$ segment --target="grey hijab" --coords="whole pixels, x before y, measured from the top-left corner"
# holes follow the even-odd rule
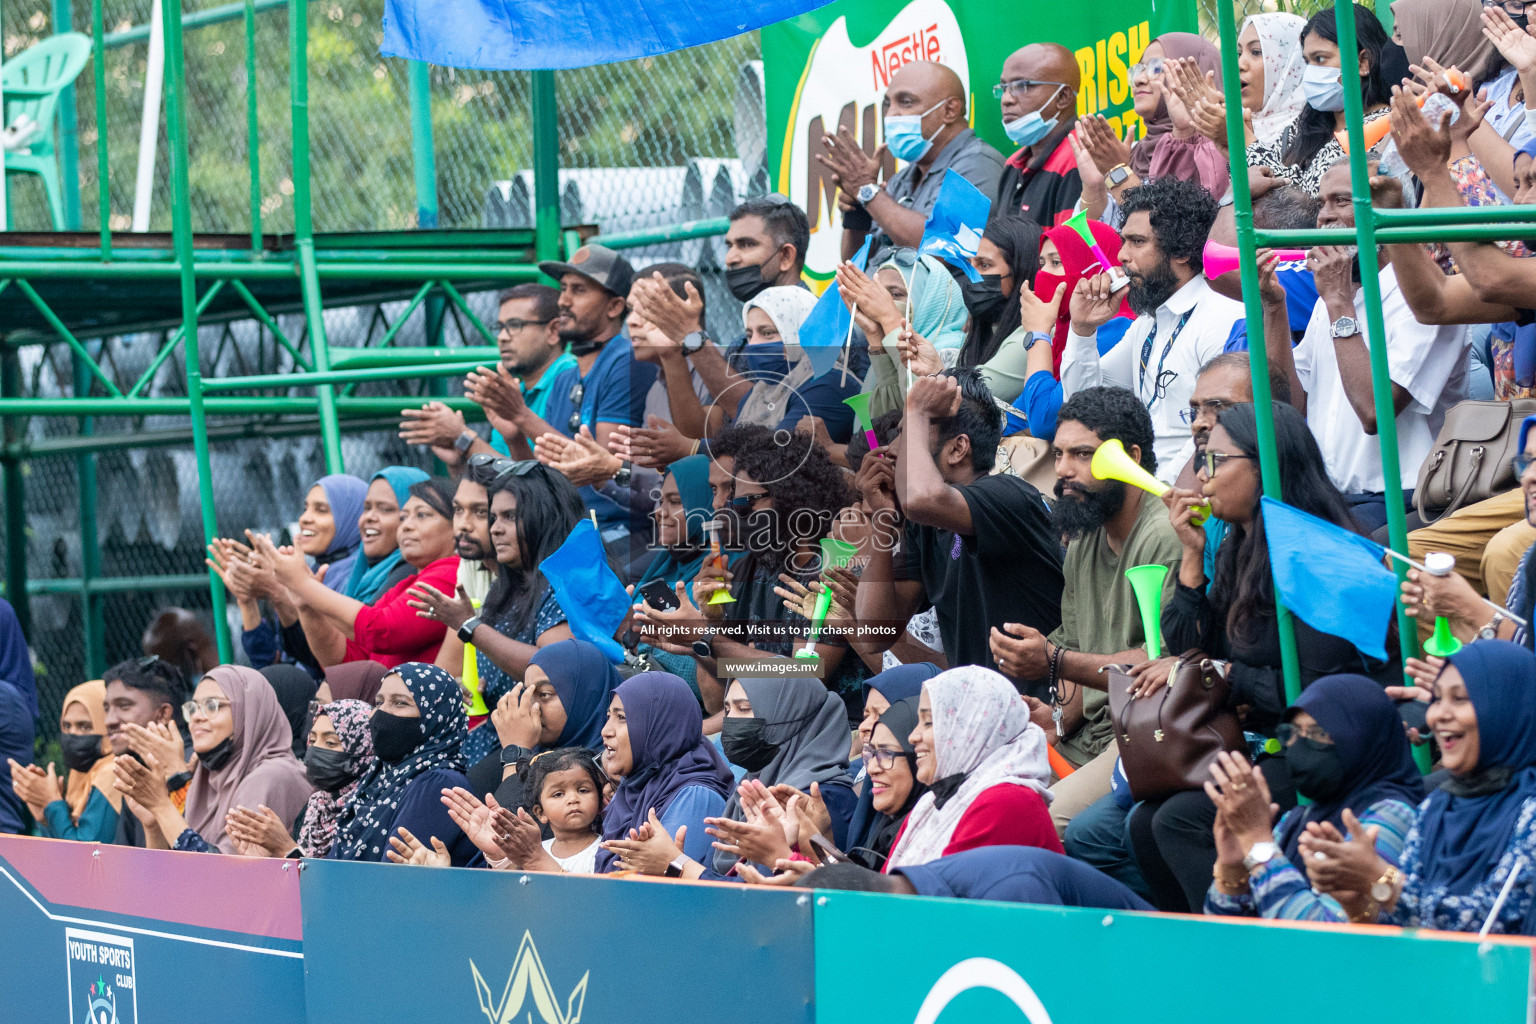
[[[756,716],[767,720],[764,740],[780,747],[772,761],[760,772],[747,774],[741,781],[756,779],[769,787],[782,783],[806,792],[814,781],[824,784],[841,779],[849,782],[848,763],[851,731],[844,702],[818,679],[803,677],[739,679]],[[738,792],[732,791],[722,816],[740,821],[745,817]],[[714,869],[721,874],[728,872],[739,858],[735,855],[717,850],[714,855]]]

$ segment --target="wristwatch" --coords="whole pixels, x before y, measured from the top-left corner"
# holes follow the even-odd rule
[[[1043,341],[1048,344],[1052,342],[1052,336],[1050,333],[1041,331],[1031,331],[1027,333],[1024,343],[1024,350],[1029,351],[1038,342]]]
[[[694,655],[699,658],[711,658],[715,657],[712,641],[715,630],[712,629],[704,638],[698,639],[692,642],[692,650]]]
[[[1127,181],[1131,173],[1129,165],[1122,163],[1110,169],[1105,176],[1105,185],[1110,188],[1115,188]]]
[[[694,331],[687,334],[680,345],[684,355],[692,355],[701,350],[710,339],[707,333],[702,331]]]
[[[453,446],[456,452],[461,455],[467,454],[474,442],[479,436],[472,431],[466,428],[454,441]]]
[[[514,764],[519,760],[529,756],[531,752],[525,748],[515,745],[509,745],[501,748],[499,762],[504,766],[509,766]]]
[[[1274,842],[1264,841],[1253,845],[1243,859],[1243,867],[1249,872],[1280,855],[1280,848]]]
[[[473,634],[476,628],[483,624],[483,620],[481,616],[475,615],[463,623],[456,631],[458,638],[463,642],[467,644],[471,643]]]
[[[1339,318],[1332,323],[1330,330],[1331,337],[1335,339],[1353,336],[1361,333],[1359,322],[1353,317],[1345,316]]]
[[[615,474],[613,478],[613,483],[620,487],[628,487],[630,483],[632,474],[632,463],[628,461],[623,461],[620,468]]]
[[[186,771],[172,776],[166,780],[167,793],[174,793],[190,783],[193,776],[192,771]]]
[[[857,190],[856,197],[861,205],[866,205],[874,199],[880,192],[881,188],[878,184],[872,183],[866,183]]]
[[[1487,640],[1497,639],[1498,631],[1506,616],[1501,612],[1496,612],[1491,620],[1479,630],[1479,635],[1480,639]]]
[[[673,859],[668,865],[665,871],[665,876],[673,878],[681,877],[689,859],[684,854],[680,854],[677,858]]]
[[[1393,895],[1400,873],[1398,868],[1390,865],[1385,872],[1369,887],[1369,898],[1378,905],[1386,903]]]

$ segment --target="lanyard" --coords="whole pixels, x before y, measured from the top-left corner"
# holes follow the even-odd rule
[[[1164,365],[1171,350],[1182,330],[1194,311],[1192,306],[1177,322],[1160,356],[1157,376],[1154,380],[1154,393],[1153,400],[1155,400],[1156,382],[1161,379]],[[1140,362],[1140,379],[1138,389],[1139,394],[1145,391],[1145,378],[1151,351],[1156,335],[1155,318],[1154,329],[1148,335],[1143,345]]]

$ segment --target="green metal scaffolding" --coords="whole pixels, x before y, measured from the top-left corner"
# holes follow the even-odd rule
[[[110,221],[105,52],[148,35],[148,25],[106,34],[102,0],[92,0],[91,15],[97,130],[99,237],[59,234],[0,240],[0,422],[5,427],[0,461],[6,504],[5,589],[30,635],[29,593],[75,593],[82,601],[87,678],[103,671],[101,595],[209,584],[220,657],[232,658],[223,587],[216,574],[101,578],[96,529],[96,454],[103,451],[190,443],[195,453],[204,541],[216,535],[209,441],[234,437],[283,436],[319,431],[328,473],[344,472],[340,435],[346,428],[376,429],[397,422],[400,399],[351,397],[350,387],[361,382],[407,378],[438,381],[498,359],[494,336],[469,308],[463,294],[541,278],[536,262],[560,257],[589,239],[621,249],[724,233],[724,218],[606,236],[560,225],[556,79],[553,71],[533,72],[534,230],[435,232],[438,207],[427,66],[410,69],[411,125],[419,231],[317,236],[313,228],[309,137],[307,0],[245,0],[184,17],[177,1],[162,4],[172,235],[114,236]],[[245,22],[250,236],[194,236],[191,220],[184,28],[241,18]],[[256,83],[256,16],[286,5],[289,23],[294,233],[277,237],[262,232]],[[27,581],[24,462],[42,452],[76,456],[83,556],[80,579]],[[83,339],[122,333],[123,328],[92,320],[73,293],[80,281],[118,285],[125,298],[150,310],[131,330],[158,323],[176,327],[137,382],[124,392],[92,355]],[[201,369],[198,327],[209,316],[256,318],[297,363],[294,372],[204,379]],[[322,318],[328,296],[332,305],[399,298],[410,302],[375,348],[331,348]],[[43,398],[23,396],[18,347],[62,342],[71,350],[72,396]],[[424,307],[430,344],[440,346],[446,310],[465,317],[484,344],[454,348],[389,348],[407,317]],[[72,91],[61,103],[60,159],[66,192],[66,228],[79,228],[79,188]],[[102,435],[95,431],[95,416],[186,415],[190,429]],[[145,397],[158,371],[179,345],[184,353],[186,397]],[[78,419],[77,435],[29,444],[24,423],[31,416],[66,416]],[[272,309],[302,309],[309,346],[308,358],[278,328]],[[299,421],[227,423],[217,417],[306,416]],[[55,0],[55,30],[68,30],[68,2]],[[263,389],[314,388],[313,396],[260,394]],[[473,414],[473,405],[457,398],[448,404]]]

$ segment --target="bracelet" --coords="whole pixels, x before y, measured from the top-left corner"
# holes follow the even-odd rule
[[[690,451],[690,456],[699,454],[699,450],[702,443],[702,439],[696,439],[693,444]]]
[[[1054,705],[1056,703],[1057,695],[1057,686],[1060,663],[1064,655],[1064,648],[1060,645],[1053,645],[1054,649],[1049,658],[1048,688]]]
[[[486,859],[490,869],[497,870],[505,870],[510,864],[510,857],[506,857],[496,860]]]

